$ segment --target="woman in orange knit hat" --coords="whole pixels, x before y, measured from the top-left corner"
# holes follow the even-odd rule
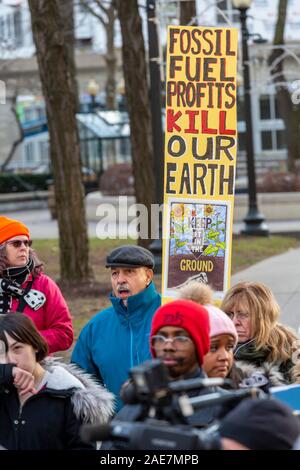
[[[32,248],[29,230],[22,222],[0,215],[0,314],[15,311],[22,312],[33,320],[37,328],[46,340],[51,353],[68,349],[72,345],[73,337],[73,331],[71,317],[66,303],[60,290],[53,280],[43,273],[43,265]]]

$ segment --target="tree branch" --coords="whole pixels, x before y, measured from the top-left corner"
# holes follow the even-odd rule
[[[15,117],[19,132],[19,138],[14,141],[7,157],[1,166],[1,171],[5,171],[6,168],[12,159],[18,146],[23,142],[24,138],[24,131],[21,124],[16,108],[16,101],[17,93],[13,98],[12,103],[11,110]]]
[[[105,8],[101,2],[101,0],[93,0],[95,4],[99,7],[100,10],[106,14],[107,14],[108,10],[108,8]]]
[[[103,25],[104,26],[106,27],[107,23],[103,17],[92,8],[89,4],[87,0],[80,0],[80,3],[86,10],[88,12],[98,19]],[[107,13],[106,9],[103,10]]]

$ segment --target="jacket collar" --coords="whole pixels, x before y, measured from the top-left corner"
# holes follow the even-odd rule
[[[152,281],[149,286],[142,291],[135,295],[129,297],[127,301],[127,309],[124,305],[121,299],[115,297],[111,291],[110,298],[111,302],[122,323],[127,323],[130,319],[130,322],[135,321],[139,321],[140,317],[144,317],[145,311],[158,294],[156,290],[155,286]]]
[[[63,397],[70,396],[73,409],[75,416],[85,422],[89,422],[92,424],[106,423],[112,416],[114,408],[114,396],[104,387],[95,380],[92,375],[85,372],[74,364],[67,364],[60,362],[60,358],[48,357],[42,362],[42,366],[49,372],[47,383],[44,389],[41,390],[38,395],[43,394],[49,394],[53,396]]]
[[[257,349],[255,343],[255,338],[243,343],[238,343],[236,348],[234,352],[234,356],[235,360],[252,362],[258,364],[260,364],[267,360],[267,358],[270,352],[269,348]]]
[[[47,383],[47,389],[57,390],[61,391],[62,389],[67,390],[77,388],[85,388],[81,381],[66,369],[59,365],[52,368],[52,370],[48,370],[49,373]]]
[[[203,378],[207,378],[207,376],[201,367],[200,366],[192,372],[186,374],[183,378],[185,380],[190,379]]]

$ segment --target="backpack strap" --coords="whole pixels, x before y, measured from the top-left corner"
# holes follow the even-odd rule
[[[27,304],[24,298],[24,297],[31,289],[33,283],[33,279],[29,281],[25,289],[24,295],[22,297],[19,302],[17,309],[18,312],[23,313],[24,309]]]

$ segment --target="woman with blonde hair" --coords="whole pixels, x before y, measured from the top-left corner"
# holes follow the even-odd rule
[[[234,323],[238,336],[238,344],[234,353],[237,367],[242,371],[242,386],[259,385],[255,382],[261,382],[261,385],[279,385],[283,383],[300,382],[300,373],[297,350],[299,345],[299,339],[296,333],[290,328],[278,323],[280,308],[271,290],[263,284],[258,282],[239,282],[227,291],[221,305],[222,309]]]

